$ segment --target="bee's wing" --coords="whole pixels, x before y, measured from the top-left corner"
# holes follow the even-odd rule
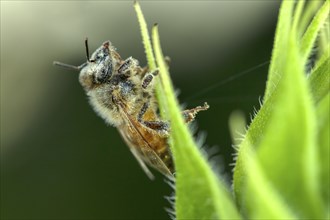
[[[139,154],[139,153],[134,146],[132,146],[129,144],[130,142],[126,135],[125,134],[122,129],[119,129],[121,135],[125,140],[125,141],[128,145],[130,150],[134,156],[137,160],[139,164],[148,177],[152,180],[154,180],[154,176],[147,166],[146,166],[145,162],[144,162]]]
[[[173,175],[166,165],[152,148],[148,142],[143,135],[139,128],[138,122],[131,115],[127,113],[124,107],[125,106],[120,105],[123,115],[125,118],[127,123],[128,124],[122,125],[126,127],[119,127],[119,130],[122,136],[125,140],[129,147],[131,151],[138,161],[140,165],[150,179],[154,178],[152,174],[145,164],[146,163],[151,166],[158,170],[166,176],[171,176]],[[132,143],[131,138],[127,136],[128,132],[124,131],[127,129],[131,129],[131,131],[137,134],[141,139],[143,144],[138,146],[134,146]]]

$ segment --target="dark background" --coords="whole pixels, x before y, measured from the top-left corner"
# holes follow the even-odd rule
[[[19,2],[1,2],[1,219],[165,219],[169,218],[163,208],[171,206],[163,197],[171,194],[172,190],[163,180],[162,176],[155,172],[156,180],[151,182],[141,169],[121,139],[115,128],[106,125],[93,111],[89,105],[85,95],[77,80],[79,74],[52,66],[52,61],[57,60],[76,65],[85,62],[84,37],[89,36],[90,50],[94,50],[104,41],[109,39],[117,48],[123,58],[132,56],[138,59],[143,66],[146,62],[138,25],[132,2],[109,2],[63,1],[43,2],[39,1]],[[183,1],[179,2],[165,1],[158,2],[142,1],[141,5],[150,28],[156,21],[159,25],[161,41],[164,53],[171,57],[170,71],[175,87],[181,91],[179,99],[190,108],[207,101],[211,107],[209,111],[201,113],[198,117],[198,128],[207,134],[205,144],[209,152],[217,152],[218,169],[230,180],[233,148],[228,126],[228,118],[233,111],[242,110],[248,122],[254,107],[259,108],[259,99],[263,94],[268,66],[264,66],[230,82],[222,83],[228,78],[270,59],[277,14],[279,6],[279,1]],[[215,84],[222,84],[207,92],[201,92]]]

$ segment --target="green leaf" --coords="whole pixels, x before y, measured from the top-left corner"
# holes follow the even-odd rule
[[[206,158],[197,147],[187,126],[183,120],[179,106],[173,88],[163,56],[159,40],[158,27],[154,25],[152,33],[154,49],[158,67],[160,71],[160,76],[166,99],[168,113],[171,123],[171,147],[174,159],[176,170],[176,202],[175,207],[177,219],[241,219],[233,201],[229,190],[220,177],[216,176]]]
[[[248,147],[246,145],[250,145],[249,141],[246,137],[245,142],[244,151],[250,151],[245,153],[244,167],[246,167],[246,180],[242,200],[244,204],[241,211],[248,213],[250,219],[260,219],[295,219],[295,217],[291,210],[289,210],[286,204],[281,197],[272,186],[270,182],[266,178],[264,173],[258,162],[254,152],[250,149],[253,149],[253,145]],[[236,131],[242,130],[242,128],[245,128],[245,120],[243,115],[239,112],[234,112],[230,118],[230,125],[232,136],[235,136]]]
[[[238,205],[241,206],[242,198],[242,188],[244,188],[247,169],[245,166],[245,161],[248,155],[246,154],[252,149],[256,148],[259,144],[263,137],[263,133],[269,124],[270,115],[272,114],[273,110],[273,101],[275,96],[273,93],[266,102],[262,106],[258,113],[253,119],[245,136],[238,148],[238,155],[236,159],[236,163],[234,168],[233,185],[234,192]]]
[[[136,0],[134,3],[134,8],[136,12],[140,28],[143,43],[144,47],[149,69],[151,71],[155,70],[157,68],[154,56],[147,25],[142,11],[140,5]],[[155,83],[155,87],[157,99],[160,111],[160,114],[163,119],[167,119],[165,115],[167,111],[166,110],[166,106],[163,88],[162,87],[157,78],[157,82]]]
[[[137,1],[134,1],[134,8],[136,12],[139,24],[142,37],[142,41],[144,46],[147,60],[149,69],[152,70],[156,69],[156,64],[155,59],[153,53],[152,47],[149,35],[147,24],[143,15],[140,5]]]
[[[327,95],[330,90],[330,64],[329,49],[322,57],[318,62],[315,69],[312,71],[309,77],[309,81],[311,89],[312,95],[313,93],[313,98],[316,103],[323,99],[325,95]]]
[[[302,39],[301,45],[302,61],[304,64],[308,58],[310,54],[316,39],[321,28],[323,27],[329,16],[329,0],[326,0],[320,9],[314,17],[311,23],[307,29]]]
[[[305,0],[300,0],[299,2],[298,0],[296,7],[294,16],[293,21],[293,29],[297,29],[299,22],[301,19],[302,12],[305,4]]]
[[[242,188],[245,183],[246,169],[244,166],[244,161],[246,157],[246,153],[251,147],[256,148],[263,137],[263,133],[269,124],[269,120],[274,109],[273,105],[276,89],[284,71],[284,66],[287,61],[287,56],[288,41],[291,28],[291,20],[293,12],[292,13],[294,2],[292,1],[283,1],[280,11],[272,56],[268,77],[264,99],[264,103],[258,113],[254,118],[251,123],[244,139],[239,147],[238,155],[234,169],[233,186],[234,191],[238,204],[241,205]]]
[[[329,211],[330,203],[330,192],[329,188],[330,184],[330,157],[329,159],[330,151],[330,142],[329,138],[330,130],[330,95],[329,90],[328,92],[317,105],[317,110],[316,112],[318,124],[317,123],[318,131],[318,147],[319,151],[320,173],[321,193],[325,206],[324,208],[327,209],[327,218],[330,218],[330,209]]]
[[[316,0],[314,1],[307,1],[307,3],[303,13],[303,15],[298,23],[298,37],[301,37],[306,30],[309,24],[317,11],[324,1],[320,0]]]
[[[221,219],[240,219],[240,216],[235,206],[231,195],[227,187],[223,182],[220,177],[216,176],[204,155],[200,151],[196,145],[187,126],[184,122],[182,116],[173,88],[165,62],[161,50],[157,26],[153,27],[153,40],[155,53],[157,62],[157,66],[160,72],[160,80],[156,87],[158,101],[160,105],[160,109],[164,116],[170,120],[171,124],[171,134],[170,143],[173,154],[176,170],[176,202],[175,207],[177,219],[208,219],[212,218]],[[156,67],[146,23],[141,8],[136,1],[134,6],[137,13],[148,62],[150,70]]]
[[[262,168],[256,157],[255,153],[251,151],[252,152],[247,153],[245,164],[247,168],[247,178],[245,191],[244,198],[244,203],[246,204],[245,211],[248,213],[249,219],[297,219],[297,218],[290,209],[281,195],[273,186],[271,182],[267,178],[266,171],[262,169]]]
[[[281,77],[282,71],[283,73],[282,67],[286,60],[286,53],[282,53],[287,49],[288,45],[287,46],[288,41],[287,40],[290,32],[293,14],[294,1],[283,1],[280,10],[276,31],[275,38],[272,55],[271,62],[266,85],[266,89],[264,97],[264,103],[268,99],[275,89]]]
[[[316,120],[313,105],[306,78],[303,70],[304,66],[299,55],[299,48],[294,34],[292,34],[289,43],[287,61],[281,82],[278,87],[274,101],[274,110],[270,120],[269,125],[257,150],[257,154],[263,170],[268,171],[266,175],[275,188],[281,195],[291,208],[302,218],[318,218],[325,217],[319,195],[318,174],[319,169],[318,156],[316,141]]]
[[[322,54],[327,53],[329,53],[330,43],[329,44],[330,34],[330,29],[329,25],[326,25],[321,29],[318,44],[318,57],[322,57]]]
[[[299,2],[293,16],[293,1],[283,1],[279,17],[272,57],[263,105],[253,120],[239,149],[233,180],[234,192],[241,209],[249,214],[249,218],[284,218],[297,216],[304,218],[324,218],[325,214],[320,196],[319,169],[318,152],[316,138],[316,121],[312,98],[304,71],[305,63],[300,53],[297,28],[302,6]],[[256,150],[258,161],[250,162],[249,153]],[[274,200],[275,204],[265,200],[268,192],[270,196],[269,200]],[[253,171],[258,173],[256,179],[253,178]],[[292,17],[296,20],[291,27]],[[314,87],[318,87],[320,82],[316,82]],[[277,206],[280,212],[275,212]]]
[[[299,25],[299,20],[303,19],[303,23],[304,22],[308,21],[308,18],[310,19],[310,13],[314,11],[318,4],[310,3],[310,7],[307,7],[307,14],[301,15],[302,9],[303,9],[304,1],[299,1],[296,8],[293,22],[292,19],[294,1],[284,1],[281,7],[280,12],[276,33],[271,62],[268,77],[264,99],[265,102],[275,89],[278,83],[281,78],[281,73],[283,72],[281,68],[283,63],[285,62],[286,56],[283,52],[287,47],[287,41],[285,40],[290,32],[291,29],[295,29],[299,26],[299,27],[299,31],[304,28],[305,23],[303,25]],[[323,5],[318,12],[314,17],[312,21],[308,27],[301,40],[301,44],[302,62],[305,64],[311,52],[313,46],[320,30],[324,25],[329,14],[329,2],[330,1],[326,0]],[[308,17],[306,19],[303,18]]]

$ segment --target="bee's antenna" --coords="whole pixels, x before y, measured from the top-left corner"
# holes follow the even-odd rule
[[[79,71],[88,64],[87,63],[87,62],[84,63],[78,66],[76,66],[60,62],[56,61],[54,61],[53,64],[54,65],[62,67],[68,69]]]
[[[89,50],[88,43],[88,39],[86,36],[85,42],[86,56],[88,62],[90,62]]]
[[[79,71],[84,67],[86,66],[88,62],[90,62],[89,54],[88,39],[87,37],[85,40],[85,46],[86,52],[87,62],[84,63],[78,66],[76,66],[60,62],[56,61],[53,62],[53,65],[59,66],[67,69],[72,69],[78,71]]]

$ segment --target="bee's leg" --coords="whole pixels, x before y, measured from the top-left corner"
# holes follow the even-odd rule
[[[144,74],[146,75],[143,77],[142,84],[142,88],[145,89],[149,86],[155,76],[157,76],[159,72],[157,68],[155,71]]]
[[[118,69],[118,73],[122,74],[123,73],[124,73],[129,70],[137,66],[138,66],[138,61],[131,57],[127,58],[124,62],[125,63],[122,63]]]
[[[138,121],[147,127],[154,130],[162,133],[165,135],[167,135],[169,131],[169,125],[167,122],[161,121],[147,121],[143,120],[143,117],[149,107],[149,102],[145,102],[147,103],[144,103],[138,115]]]
[[[199,111],[204,111],[208,109],[209,107],[209,105],[205,102],[203,106],[198,106],[192,109],[189,109],[185,110],[182,112],[185,122],[188,123],[194,120],[196,115]]]

